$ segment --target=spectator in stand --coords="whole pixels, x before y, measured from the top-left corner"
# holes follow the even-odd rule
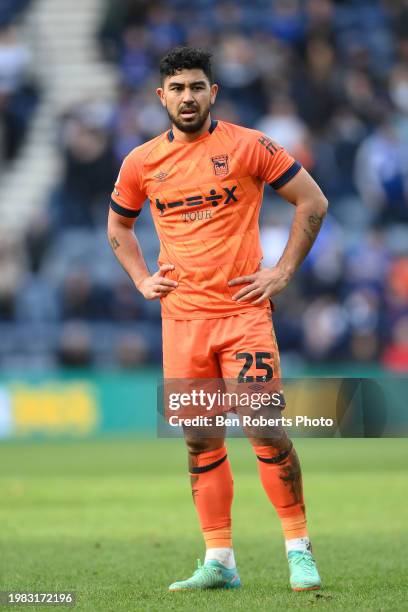
[[[112,303],[113,299],[112,292],[107,288],[96,284],[87,270],[79,268],[71,270],[65,279],[62,287],[61,296],[61,312],[63,320],[70,320],[79,319],[91,321],[106,320],[112,320]]]
[[[71,368],[80,368],[89,367],[93,365],[92,344],[92,340],[89,328],[85,323],[79,320],[73,320],[63,324],[61,331],[57,350],[58,354],[58,359],[59,365]]]
[[[335,298],[329,295],[323,295],[309,302],[303,315],[303,350],[308,361],[312,362],[323,362],[327,360],[337,361],[343,359],[347,356],[348,323],[346,310]]]
[[[251,125],[266,111],[267,103],[266,93],[254,49],[246,37],[236,34],[223,36],[216,54],[216,76],[221,85],[219,98],[220,102],[226,101],[233,102],[240,115],[240,122]]]
[[[391,341],[384,351],[382,358],[382,362],[385,368],[396,373],[406,373],[408,370],[408,314],[405,316],[400,318],[395,324],[392,329]]]
[[[150,48],[152,39],[151,33],[141,26],[130,26],[123,31],[122,40],[122,47],[119,60],[119,66],[126,84],[133,88],[140,86],[147,80],[153,69],[153,63]]]
[[[26,134],[29,121],[36,105],[38,93],[30,75],[30,67],[32,59],[31,54],[27,46],[19,40],[19,33],[16,27],[11,24],[0,29],[0,120],[2,135],[2,139],[0,157],[7,161],[12,160],[17,154]]]
[[[311,142],[311,136],[307,126],[298,115],[294,104],[291,99],[283,95],[278,95],[273,99],[269,109],[269,113],[261,118],[254,127],[259,130],[281,145],[310,172],[313,168],[314,163]]]
[[[91,102],[80,105],[64,116],[61,137],[61,146],[64,159],[64,172],[62,181],[52,196],[51,209],[55,230],[60,230],[69,226],[94,225],[102,222],[105,214],[105,208],[111,192],[112,180],[118,173],[119,166],[113,150],[111,127],[112,115],[110,106],[101,102]]]
[[[8,25],[14,21],[28,6],[32,0],[1,0],[0,7],[0,26]]]
[[[373,222],[382,223],[402,222],[406,223],[408,219],[408,142],[403,140],[387,117],[380,126],[361,143],[356,155],[354,179],[361,197],[371,214]]]
[[[16,294],[23,280],[26,264],[23,244],[18,236],[0,228],[0,268],[1,272],[0,277],[0,321],[12,321],[15,317],[15,302]]]

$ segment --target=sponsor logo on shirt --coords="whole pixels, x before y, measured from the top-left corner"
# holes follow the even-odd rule
[[[236,192],[238,185],[234,185],[230,187],[222,187],[218,192],[216,188],[210,189],[209,194],[207,195],[200,194],[194,195],[175,201],[167,202],[163,201],[158,198],[155,199],[155,205],[162,216],[166,210],[181,207],[206,206],[210,205],[215,208],[220,205],[224,205],[231,204],[238,201],[238,197]]]
[[[281,147],[276,143],[266,136],[264,135],[258,139],[258,141],[261,145],[265,147],[268,152],[273,156]]]

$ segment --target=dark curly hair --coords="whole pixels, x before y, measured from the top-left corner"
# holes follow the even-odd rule
[[[211,63],[211,54],[203,49],[183,46],[179,46],[172,49],[160,60],[160,71],[161,81],[163,82],[165,77],[175,75],[179,70],[186,69],[201,69],[212,85],[213,81]]]

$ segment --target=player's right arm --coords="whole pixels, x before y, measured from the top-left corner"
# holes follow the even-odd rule
[[[177,287],[177,282],[165,278],[165,273],[175,268],[170,264],[162,265],[156,273],[150,274],[143,256],[140,244],[133,230],[134,224],[146,198],[146,195],[140,185],[140,178],[137,167],[128,156],[124,161],[113,191],[108,220],[108,238],[111,246],[117,258],[137,288],[147,300],[162,298]]]
[[[163,297],[177,286],[176,282],[164,277],[167,272],[174,269],[174,265],[168,264],[160,266],[159,270],[152,275],[150,274],[143,256],[140,244],[133,231],[134,220],[124,217],[110,209],[108,220],[108,236],[110,244],[117,258],[134,283],[137,288],[147,300],[151,300]]]

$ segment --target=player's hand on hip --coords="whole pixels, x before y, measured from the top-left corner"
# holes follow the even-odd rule
[[[248,302],[255,305],[259,304],[282,291],[286,287],[290,280],[291,276],[285,271],[277,266],[273,268],[264,268],[251,275],[234,278],[228,282],[228,286],[247,285],[234,294],[232,300],[239,302]]]
[[[140,282],[137,287],[139,290],[147,300],[152,300],[164,297],[170,292],[174,290],[178,285],[176,281],[165,278],[166,273],[174,269],[174,265],[170,264],[164,264],[159,267],[159,270],[152,275],[147,277]]]

